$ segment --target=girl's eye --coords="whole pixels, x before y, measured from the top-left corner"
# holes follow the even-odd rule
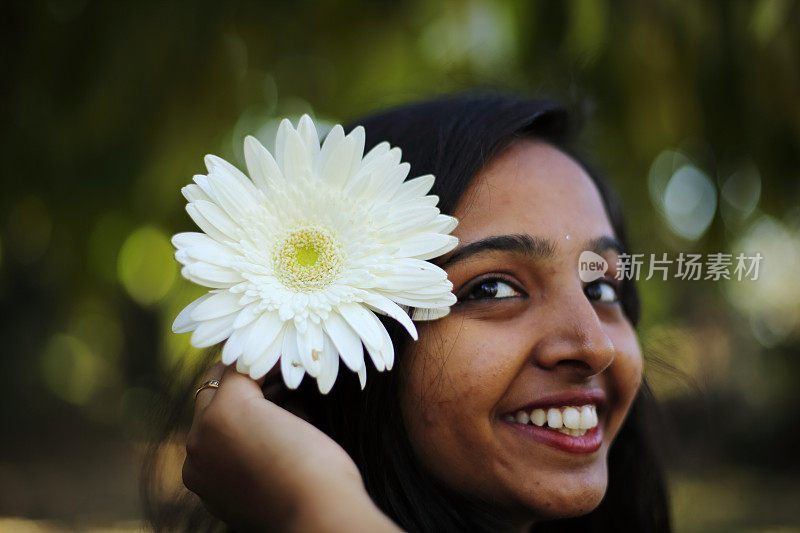
[[[586,286],[584,290],[586,295],[590,301],[595,301],[603,303],[617,303],[619,298],[616,286],[610,282],[605,280],[599,280]]]
[[[467,289],[466,293],[458,299],[462,301],[467,301],[497,299],[502,299],[520,296],[520,292],[515,289],[508,283],[498,278],[487,278],[479,281]]]

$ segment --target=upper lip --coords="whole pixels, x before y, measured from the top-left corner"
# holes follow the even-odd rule
[[[606,402],[606,393],[601,389],[589,389],[591,390],[572,391],[568,391],[543,397],[530,402],[513,409],[510,413],[515,413],[521,410],[525,410],[529,411],[538,408],[546,409],[546,408],[566,406],[580,406],[590,404],[594,404],[598,411],[602,410]]]

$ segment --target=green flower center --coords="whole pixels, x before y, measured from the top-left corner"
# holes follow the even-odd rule
[[[311,245],[302,245],[296,247],[296,260],[299,265],[307,267],[314,266],[319,258],[320,253],[312,243]]]
[[[336,279],[343,269],[343,256],[341,245],[329,231],[319,226],[302,226],[289,231],[284,238],[277,242],[274,252],[275,269],[277,276],[285,286],[301,292],[308,292],[323,289],[328,286]]]

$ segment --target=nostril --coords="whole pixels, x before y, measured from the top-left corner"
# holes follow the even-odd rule
[[[563,359],[558,362],[556,366],[570,370],[574,372],[579,373],[587,377],[595,374],[596,373],[588,362],[580,359]]]

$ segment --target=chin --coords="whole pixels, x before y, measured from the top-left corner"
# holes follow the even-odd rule
[[[604,468],[602,473],[598,472],[588,476],[558,476],[561,478],[540,482],[532,490],[532,497],[527,506],[534,511],[541,517],[549,519],[577,517],[589,513],[598,507],[605,495],[607,487],[607,476]]]

